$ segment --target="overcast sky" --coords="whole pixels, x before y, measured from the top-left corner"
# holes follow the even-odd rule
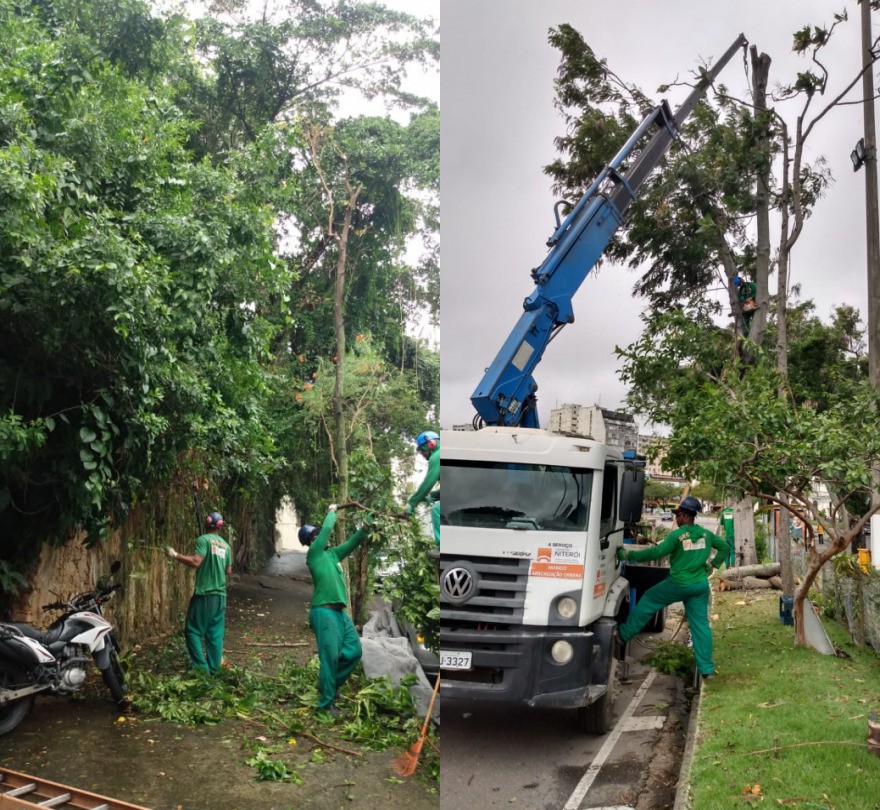
[[[553,138],[563,133],[563,122],[553,105],[558,53],[547,44],[548,29],[569,22],[624,81],[637,84],[657,102],[659,85],[690,78],[692,68],[720,56],[740,33],[773,59],[770,71],[771,88],[808,68],[809,62],[791,53],[792,33],[807,24],[831,24],[833,12],[846,8],[851,20],[839,28],[826,58],[832,73],[832,97],[860,68],[858,7],[853,0],[739,0],[730,3],[701,0],[621,0],[611,3],[592,0],[441,0],[441,200],[442,222],[441,323],[441,426],[470,422],[473,412],[469,397],[522,312],[522,300],[535,289],[528,272],[546,257],[545,241],[553,229],[553,198],[543,166],[555,158]],[[835,304],[852,303],[867,317],[864,172],[854,173],[849,155],[862,132],[861,108],[852,106],[828,115],[808,143],[809,155],[825,154],[836,181],[806,226],[792,258],[792,283],[802,285],[802,297],[816,300],[818,314],[825,319]],[[574,299],[575,323],[563,329],[536,370],[541,424],[548,424],[550,409],[561,403],[599,404],[613,409],[622,405],[626,392],[617,375],[616,345],[625,346],[638,338],[643,303],[631,297],[635,276],[632,270],[607,264],[587,277]],[[720,77],[734,95],[747,96],[748,80],[741,57],[735,56]],[[674,111],[687,91],[667,94]],[[796,108],[790,103],[783,109],[792,117]]]

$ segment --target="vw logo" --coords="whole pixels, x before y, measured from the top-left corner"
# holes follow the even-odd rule
[[[477,588],[477,574],[470,568],[460,564],[449,568],[444,574],[441,584],[443,594],[449,602],[460,604],[466,602],[475,595]]]

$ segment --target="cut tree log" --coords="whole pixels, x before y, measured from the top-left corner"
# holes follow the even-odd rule
[[[752,576],[766,578],[780,574],[781,568],[779,563],[752,565],[729,568],[718,574],[722,580],[726,580],[741,579],[748,576]]]
[[[719,592],[745,589],[745,586],[741,580],[728,580],[720,579],[718,588]]]
[[[744,576],[741,581],[746,589],[768,589],[773,587],[768,579],[754,576]]]
[[[719,579],[718,588],[719,592],[749,589],[772,589],[782,590],[782,582],[781,577],[777,576],[767,578],[748,576],[741,579]]]

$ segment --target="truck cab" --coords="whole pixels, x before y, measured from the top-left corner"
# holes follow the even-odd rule
[[[531,706],[579,709],[585,730],[603,734],[610,721],[614,697],[617,662],[613,632],[618,617],[626,611],[630,584],[621,576],[616,554],[629,525],[640,517],[644,476],[620,452],[590,439],[560,435],[537,429],[493,426],[477,431],[444,431],[441,435],[441,532],[440,589],[442,693],[444,697],[515,702]]]

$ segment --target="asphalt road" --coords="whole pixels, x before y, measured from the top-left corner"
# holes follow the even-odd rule
[[[274,555],[267,563],[264,573],[275,576],[284,576],[303,581],[311,581],[311,576],[306,563],[306,551],[292,550],[285,550]]]
[[[665,810],[673,806],[687,728],[690,695],[681,680],[658,673],[639,660],[631,660],[621,682],[615,705],[615,727],[606,735],[596,737],[581,732],[577,727],[575,712],[444,700],[442,709],[444,724],[441,805],[444,809],[512,807],[533,810],[580,810],[586,808]],[[630,659],[642,658],[661,636],[642,634],[630,646]],[[670,637],[680,623],[680,616],[671,612],[663,637]]]

